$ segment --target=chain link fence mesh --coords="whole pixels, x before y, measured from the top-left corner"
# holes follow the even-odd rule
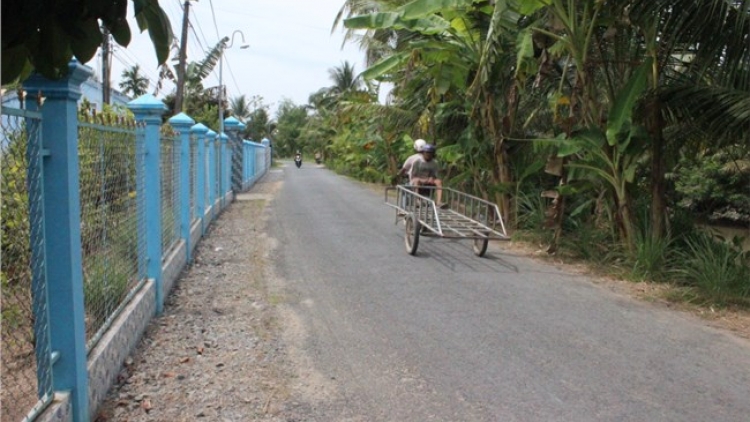
[[[143,221],[140,217],[144,199],[138,190],[143,182],[136,179],[145,173],[137,168],[144,163],[139,153],[141,140],[136,135],[135,123],[114,116],[81,114],[79,126],[80,193],[81,207],[81,231],[87,347],[92,348],[126,301],[128,295],[138,287],[145,276],[145,241]]]
[[[171,250],[178,242],[180,238],[179,228],[180,230],[180,156],[181,158],[180,145],[181,141],[175,133],[170,131],[168,126],[162,127],[162,135],[160,144],[161,148],[161,186],[162,258],[166,257]]]
[[[191,222],[198,218],[196,207],[196,187],[197,149],[197,139],[191,134],[189,144],[189,172],[190,176],[189,185],[189,214]]]
[[[216,201],[220,199],[222,194],[221,189],[221,182],[223,163],[221,152],[221,144],[218,138],[213,144],[214,155],[213,153],[214,161],[214,184],[213,188],[214,196],[214,200]]]
[[[240,192],[243,190],[244,174],[244,148],[242,139],[240,139],[239,134],[234,134],[230,139],[230,145],[232,149],[231,178],[231,189],[235,192]]]
[[[2,413],[0,419],[14,421],[22,420],[33,408],[39,409],[51,400],[52,390],[52,370],[46,292],[42,190],[42,159],[40,114],[21,110],[15,110],[4,107],[1,119],[2,138],[0,142],[2,180],[0,186],[2,202],[0,219],[2,226],[1,244],[3,261],[0,275],[2,290],[2,338],[0,354],[2,362],[2,396]]]

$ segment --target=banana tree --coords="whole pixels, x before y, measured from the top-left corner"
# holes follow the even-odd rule
[[[463,169],[471,175],[472,184],[489,197],[498,191],[487,187],[510,183],[510,173],[507,169],[508,158],[502,144],[503,140],[497,117],[506,99],[505,95],[496,95],[497,90],[507,91],[507,85],[512,85],[512,78],[495,77],[497,72],[486,71],[479,76],[481,66],[501,68],[501,60],[497,60],[498,54],[489,57],[488,51],[497,53],[497,48],[486,49],[488,27],[495,9],[489,3],[467,0],[452,0],[444,1],[416,0],[387,12],[370,13],[345,20],[345,26],[350,29],[389,30],[401,35],[402,42],[395,43],[399,46],[363,72],[365,78],[384,80],[394,83],[399,106],[416,112],[420,116],[415,127],[431,139],[440,139],[450,156],[472,157],[463,163]],[[451,144],[461,142],[462,154],[451,154]],[[503,208],[505,214],[508,210],[507,196],[496,198]],[[513,48],[506,48],[500,52],[507,57],[514,57]],[[465,179],[459,174],[457,180]]]
[[[648,60],[638,67],[626,85],[617,95],[609,113],[605,131],[597,126],[592,126],[573,132],[569,139],[561,141],[558,157],[576,157],[566,165],[570,168],[584,171],[582,177],[591,176],[604,180],[613,193],[616,220],[621,236],[629,250],[633,251],[635,236],[630,190],[635,178],[639,158],[643,156],[648,139],[645,127],[633,123],[632,117],[634,108],[646,89],[648,80],[648,73],[651,69],[651,60]]]

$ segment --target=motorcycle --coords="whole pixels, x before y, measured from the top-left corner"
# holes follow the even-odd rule
[[[297,167],[297,168],[301,168],[302,162],[302,160],[301,155],[296,155],[294,160]]]

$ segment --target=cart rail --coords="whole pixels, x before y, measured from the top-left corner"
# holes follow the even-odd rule
[[[412,215],[420,223],[422,236],[432,236],[448,238],[502,240],[509,240],[500,211],[497,205],[486,200],[449,188],[442,187],[442,198],[447,207],[439,208],[433,199],[436,186],[427,186],[398,185],[391,187],[387,187],[385,191],[385,203],[396,210],[398,219],[399,215],[407,216]]]

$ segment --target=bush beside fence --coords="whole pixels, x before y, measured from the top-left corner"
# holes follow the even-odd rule
[[[162,310],[164,298],[184,266],[190,262],[197,241],[238,191],[250,188],[270,168],[269,142],[257,143],[240,139],[242,123],[232,118],[225,120],[226,134],[217,134],[181,113],[162,126],[163,103],[148,94],[128,104],[136,121],[92,119],[76,110],[80,84],[92,71],[74,62],[67,81],[48,81],[35,75],[24,84],[28,90],[46,96],[44,104],[30,103],[28,109],[2,109],[2,319],[2,420],[32,420],[48,407],[65,407],[73,421],[89,421],[151,317]],[[67,392],[68,402],[51,404],[54,392]]]

